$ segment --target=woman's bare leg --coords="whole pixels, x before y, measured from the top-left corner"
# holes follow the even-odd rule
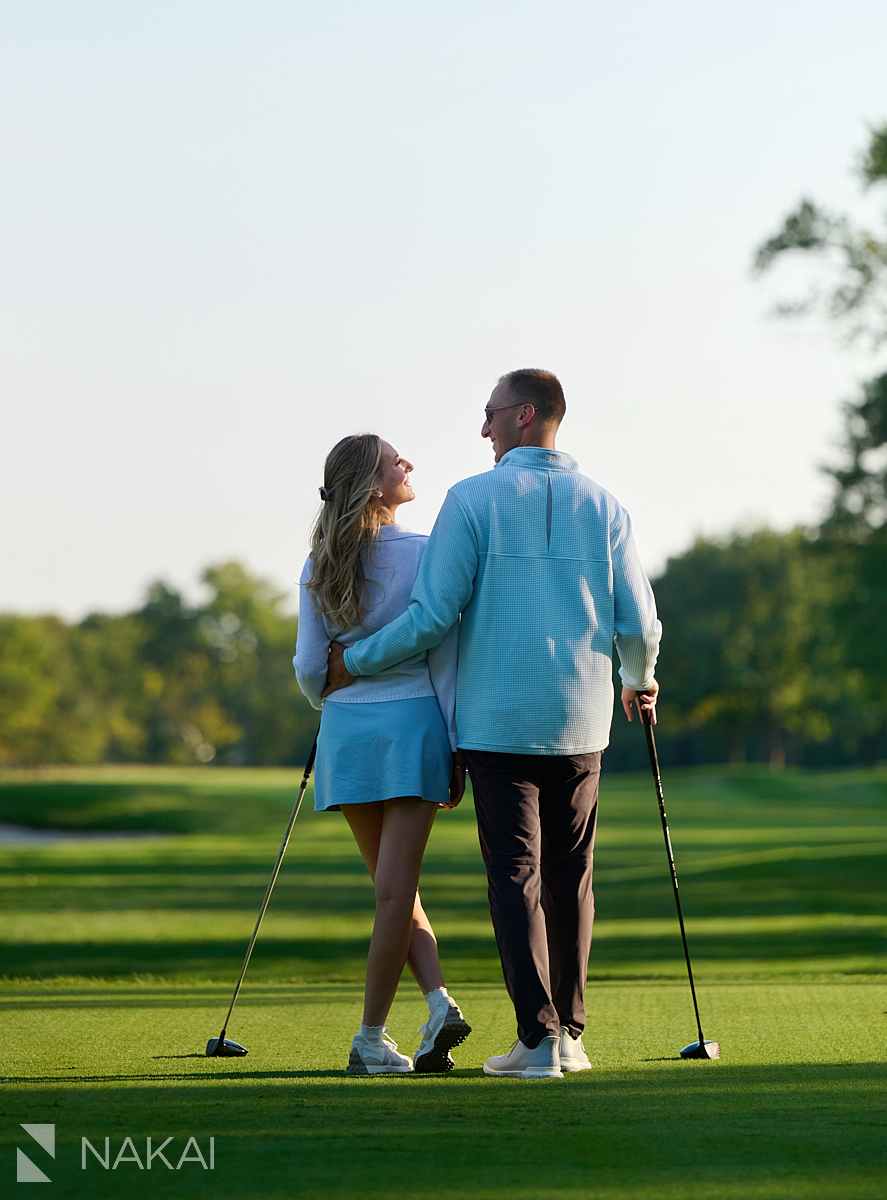
[[[424,995],[444,985],[436,938],[429,920],[424,910],[417,891],[412,917],[412,932],[407,965]]]
[[[425,847],[437,807],[417,798],[399,798],[368,804],[343,806],[343,811],[374,882],[376,913],[368,958],[364,1014],[364,1025],[378,1026],[385,1023],[406,960],[424,993],[443,984],[434,933],[418,897],[417,886]]]

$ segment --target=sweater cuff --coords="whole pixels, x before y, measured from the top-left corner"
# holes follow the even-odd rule
[[[642,684],[635,681],[626,673],[624,669],[620,668],[619,673],[623,686],[640,693],[646,691],[652,684],[655,678],[652,674],[647,682]]]

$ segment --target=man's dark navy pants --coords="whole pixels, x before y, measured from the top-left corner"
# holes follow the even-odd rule
[[[570,756],[512,754],[465,750],[473,788],[481,848],[487,872],[490,910],[507,989],[516,1011],[518,1036],[528,1048],[534,1048],[547,1036],[557,1036],[562,1026],[578,1037],[585,1027],[584,995],[594,913],[592,878],[601,752]]]

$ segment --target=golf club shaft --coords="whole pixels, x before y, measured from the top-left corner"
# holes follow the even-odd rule
[[[255,927],[245,955],[242,967],[219,1040],[220,1044],[224,1041],[229,1023],[259,932],[261,924],[269,903],[271,894],[281,866],[295,822],[297,818],[315,760],[319,730],[315,735],[299,790],[274,867],[272,871]]]
[[[638,704],[638,709],[645,732],[649,758],[656,789],[660,815],[670,868],[674,895],[696,1019],[700,1046],[704,1044],[704,1040],[692,972],[679,895],[677,875],[664,803],[658,760],[652,724],[649,715]]]

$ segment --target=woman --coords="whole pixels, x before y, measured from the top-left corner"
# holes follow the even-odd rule
[[[342,810],[374,882],[376,913],[368,957],[363,1022],[353,1041],[346,1074],[445,1072],[454,1066],[449,1050],[463,1041],[471,1030],[444,986],[434,933],[416,891],[423,855],[437,807],[455,807],[465,790],[465,769],[455,764],[454,708],[457,632],[454,628],[440,646],[354,684],[322,702],[329,646],[333,640],[350,645],[387,624],[406,609],[427,537],[412,533],[395,521],[398,507],[415,499],[409,476],[413,466],[375,434],[345,437],[326,459],[321,511],[311,536],[311,552],[300,579],[300,615],[295,666],[300,687],[315,709],[323,704],[315,771],[315,808],[319,811]],[[405,961],[426,997],[430,1012],[414,1062],[399,1052],[385,1025]]]

